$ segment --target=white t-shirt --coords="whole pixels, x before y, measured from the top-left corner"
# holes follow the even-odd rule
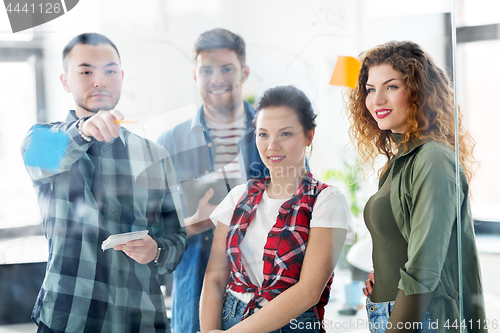
[[[252,283],[257,286],[262,286],[264,278],[263,273],[263,268],[264,264],[263,259],[264,247],[267,240],[268,234],[275,223],[277,218],[279,209],[284,202],[289,199],[270,199],[265,190],[254,217],[247,229],[246,234],[240,244],[240,248],[243,264]],[[320,193],[317,198],[313,210],[312,217],[310,223],[310,228],[319,227],[348,229],[345,244],[353,244],[355,239],[354,231],[348,204],[343,194],[335,186],[329,186]],[[247,184],[242,184],[234,188],[218,206],[213,212],[210,217],[213,223],[221,222],[226,225],[230,225],[235,206],[247,189]],[[230,291],[233,295],[243,301],[248,303],[252,297],[252,293],[242,294]],[[266,302],[259,303],[263,306]]]

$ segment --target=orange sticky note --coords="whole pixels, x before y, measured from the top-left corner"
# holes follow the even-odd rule
[[[354,88],[356,84],[358,78],[360,67],[360,62],[356,58],[348,56],[338,56],[338,58],[329,84],[334,85],[344,86]]]

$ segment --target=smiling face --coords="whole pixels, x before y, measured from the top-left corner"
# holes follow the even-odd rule
[[[366,85],[367,94],[365,104],[370,113],[377,122],[380,130],[390,130],[395,133],[403,133],[408,129],[407,116],[407,111],[409,104],[406,94],[406,88],[403,79],[403,74],[393,69],[391,65],[387,64],[380,64],[370,68],[368,74],[368,79]]]
[[[123,76],[123,72],[120,66],[120,60],[118,54],[112,46],[108,44],[100,44],[96,45],[86,44],[77,44],[70,52],[65,60],[66,73],[62,74],[60,78],[64,89],[68,92],[72,93],[77,106],[76,110],[78,117],[90,116],[101,110],[113,110],[120,98]]]
[[[212,119],[220,115],[231,117],[234,116],[235,111],[242,108],[243,104],[242,89],[242,85],[249,73],[249,69],[247,65],[242,66],[235,51],[226,48],[201,51],[196,58],[195,68],[193,72],[199,93],[204,104],[205,112],[212,116]]]
[[[283,173],[286,175],[293,171],[295,175],[301,175],[301,170],[305,170],[305,154],[306,148],[312,141],[314,134],[314,129],[306,136],[303,126],[300,122],[295,110],[285,106],[265,108],[259,111],[258,117],[256,123],[256,144],[260,155],[265,164],[273,174]]]

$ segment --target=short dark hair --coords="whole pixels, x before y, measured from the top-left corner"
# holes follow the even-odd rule
[[[100,44],[108,44],[114,48],[117,53],[120,60],[121,60],[120,54],[116,46],[110,39],[105,36],[101,34],[95,33],[83,33],[75,37],[70,40],[63,50],[62,55],[63,65],[65,70],[67,69],[65,61],[67,57],[70,52],[76,45],[81,44],[99,45]]]
[[[218,49],[227,48],[234,51],[237,55],[241,65],[242,66],[246,64],[246,50],[245,43],[242,37],[228,30],[220,28],[216,28],[205,32],[200,35],[197,39],[194,46],[193,52],[194,60],[196,60],[200,52],[207,50],[211,50]]]
[[[307,136],[311,130],[317,127],[315,120],[317,116],[312,106],[311,102],[304,92],[292,85],[287,86],[280,86],[266,90],[260,98],[257,104],[256,114],[252,123],[255,129],[256,124],[256,120],[260,111],[265,108],[285,106],[295,110],[301,124],[304,130],[304,134]]]

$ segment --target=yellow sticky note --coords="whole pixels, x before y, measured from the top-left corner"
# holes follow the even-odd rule
[[[330,82],[331,85],[336,85],[349,87],[354,88],[356,84],[358,78],[360,67],[360,62],[356,58],[348,56],[338,56],[338,58]]]

